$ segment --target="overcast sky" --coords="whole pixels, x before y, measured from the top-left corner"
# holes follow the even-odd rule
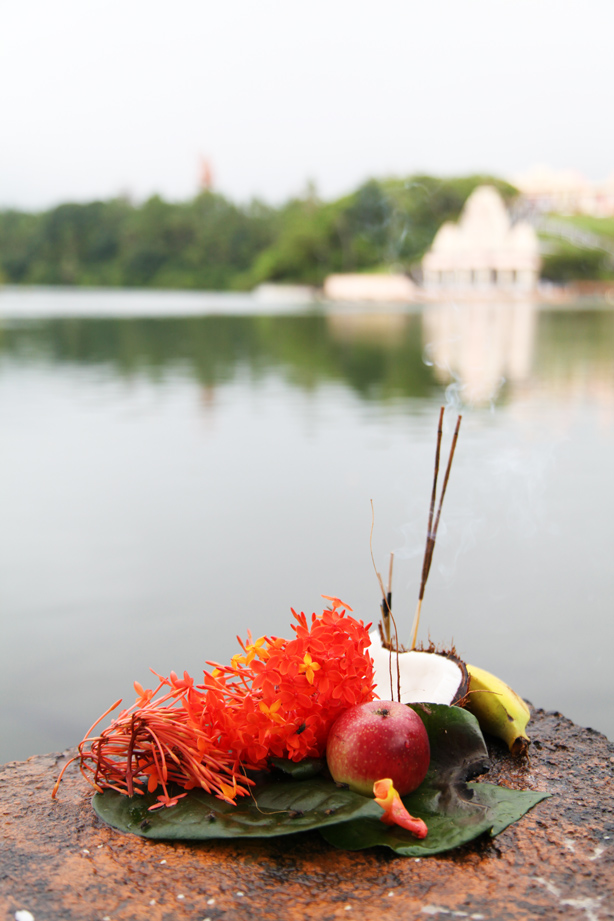
[[[216,189],[239,201],[258,196],[274,203],[300,191],[311,178],[324,198],[342,194],[370,176],[407,175],[418,170],[442,175],[486,171],[509,177],[537,162],[579,169],[595,181],[614,172],[614,0],[376,0],[164,0],[0,0],[0,207],[42,208],[66,200],[88,200],[128,193],[139,199],[156,192],[173,199],[189,198],[197,189],[199,155],[211,159]]]

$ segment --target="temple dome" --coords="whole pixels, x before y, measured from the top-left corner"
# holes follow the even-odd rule
[[[458,223],[446,222],[438,230],[430,250],[422,261],[425,288],[445,287],[469,291],[477,289],[502,289],[525,292],[534,288],[537,282],[539,266],[539,244],[533,227],[523,220],[513,225],[500,193],[493,186],[480,186],[475,189],[467,199]]]

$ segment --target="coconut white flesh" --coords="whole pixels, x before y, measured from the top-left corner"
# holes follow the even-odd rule
[[[412,651],[399,653],[398,658],[399,662],[402,703],[430,702],[451,705],[463,680],[462,671],[455,662],[444,656],[429,652]],[[371,645],[368,650],[373,659],[376,685],[375,692],[381,700],[397,700],[397,655],[382,647],[379,632],[370,633]],[[392,688],[390,676],[392,671]]]

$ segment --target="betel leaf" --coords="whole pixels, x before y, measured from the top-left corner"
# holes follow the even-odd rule
[[[401,855],[418,857],[439,853],[466,843],[487,832],[493,837],[521,817],[549,794],[527,791],[518,791],[485,783],[466,783],[467,779],[484,770],[488,763],[487,751],[477,720],[467,711],[458,708],[432,704],[411,705],[425,723],[431,746],[431,761],[426,779],[417,791],[402,798],[409,813],[424,820],[428,828],[428,836],[420,841],[399,826],[386,826],[381,821],[362,819],[320,830],[323,837],[330,843],[340,848],[356,850],[379,845],[389,847]]]
[[[490,762],[486,745],[478,721],[469,711],[453,706],[425,703],[411,704],[411,707],[421,719],[429,736],[430,752],[430,760],[428,778],[445,777],[447,783],[466,780],[487,770]]]
[[[269,759],[272,767],[285,774],[289,775],[295,780],[305,780],[316,776],[322,772],[326,764],[324,759],[312,758],[306,758],[296,762],[287,759],[275,757]]]
[[[291,834],[353,819],[373,817],[377,821],[382,809],[372,800],[338,786],[332,781],[317,777],[306,780],[267,783],[253,789],[253,796],[242,798],[234,807],[200,790],[192,790],[174,806],[149,812],[148,808],[156,802],[155,794],[129,797],[110,790],[95,794],[93,801],[95,811],[105,822],[119,829],[149,838],[164,839],[200,840],[249,836],[266,837]]]

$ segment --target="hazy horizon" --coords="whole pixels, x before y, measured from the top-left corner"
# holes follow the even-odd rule
[[[433,1],[418,7],[394,0],[361,9],[345,0],[332,4],[317,0],[306,10],[274,0],[256,5],[240,0],[218,4],[179,0],[170,11],[162,3],[59,0],[51,6],[38,0],[0,8],[0,79],[2,87],[3,139],[0,149],[0,206],[39,211],[65,201],[88,201],[126,194],[139,201],[157,193],[170,200],[184,200],[197,192],[200,156],[211,160],[215,190],[239,202],[256,197],[275,205],[302,191],[311,179],[323,199],[338,197],[370,177],[405,176],[420,172],[443,176],[488,173],[509,179],[538,162],[579,170],[592,180],[604,179],[614,171],[614,125],[609,115],[614,66],[609,46],[614,7],[606,0],[514,0]]]

